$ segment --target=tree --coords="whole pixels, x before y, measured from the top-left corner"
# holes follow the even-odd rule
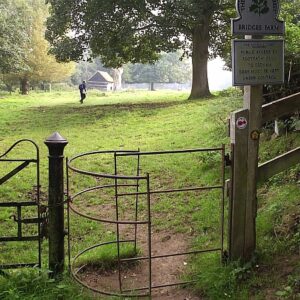
[[[114,89],[116,90],[120,90],[122,87],[122,77],[124,70],[124,68],[122,67],[118,67],[120,68],[115,68],[111,71],[113,71]]]
[[[49,43],[45,39],[44,35],[45,31],[45,27],[44,24],[46,19],[45,10],[45,6],[38,9],[35,6],[34,18],[30,41],[29,45],[30,49],[28,56],[28,63],[30,70],[22,74],[24,79],[28,78],[32,81],[38,82],[36,81],[58,82],[70,76],[74,72],[75,68],[75,64],[58,63],[53,55],[48,55],[49,47]]]
[[[3,76],[3,81],[9,86],[10,86],[19,79],[22,94],[28,94],[30,86],[30,82],[38,82],[45,81],[49,82],[60,81],[71,75],[75,68],[74,64],[70,64],[58,63],[53,55],[48,55],[49,48],[49,44],[44,36],[45,32],[45,22],[47,15],[47,8],[42,0],[36,1],[28,1],[24,4],[22,12],[23,13],[22,18],[26,20],[24,29],[27,37],[21,45],[18,45],[18,51],[23,54],[20,58],[20,64],[27,67],[21,68],[12,68],[6,72],[7,74]],[[15,31],[11,27],[12,32]]]
[[[124,79],[126,82],[137,83],[149,83],[150,85],[150,90],[154,92],[154,84],[155,82],[159,82],[160,80],[158,72],[157,63],[155,64],[143,64],[137,63],[139,64],[131,64],[125,65],[125,70]]]
[[[283,0],[281,7],[281,17],[286,23],[286,28],[285,43],[286,41],[285,50],[285,57],[288,62],[292,61],[300,63],[300,45],[299,41],[300,37],[300,0]]]
[[[102,0],[79,1],[75,0],[46,0],[51,4],[50,17],[47,22],[47,29],[46,36],[51,44],[51,51],[61,61],[81,60],[87,52],[91,51],[94,56],[100,56],[105,66],[115,68],[122,67],[126,62],[137,63],[152,63],[158,59],[161,52],[171,52],[181,48],[185,55],[192,55],[193,73],[192,89],[190,98],[196,98],[210,95],[207,76],[207,62],[209,55],[208,47],[210,43],[221,43],[223,38],[215,33],[222,29],[224,24],[219,17],[227,8],[228,4],[232,4],[233,0],[176,0],[116,0],[112,1]]]
[[[280,18],[285,21],[286,25],[285,44],[285,83],[280,86],[268,87],[268,92],[278,92],[277,96],[279,97],[299,91],[300,83],[300,46],[299,42],[300,38],[300,0],[282,0],[281,5],[281,9]]]
[[[30,17],[26,18],[26,5],[19,1],[7,0],[2,0],[0,4],[0,74],[3,74],[11,72],[16,72],[21,70],[25,70],[27,66],[25,62],[26,54],[24,50],[25,45],[28,40],[28,36],[26,30],[25,30],[27,22]]]
[[[125,65],[124,69],[124,78],[126,82],[144,83],[146,82],[151,84],[156,82],[167,83],[183,83],[191,81],[191,64],[190,60],[186,59],[180,60],[183,55],[179,52],[174,52],[170,53],[163,53],[158,61],[154,64],[131,64]]]

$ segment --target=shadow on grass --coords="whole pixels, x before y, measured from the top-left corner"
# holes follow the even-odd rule
[[[30,107],[23,110],[18,114],[14,115],[12,114],[8,123],[5,124],[7,129],[2,128],[3,133],[2,136],[10,135],[10,131],[18,131],[24,134],[28,132],[32,132],[33,128],[49,130],[64,129],[86,126],[105,119],[105,118],[112,119],[123,118],[128,116],[132,113],[139,117],[148,117],[153,116],[163,109],[167,109],[171,107],[186,105],[186,101],[174,101],[170,102],[153,102],[149,103],[145,102],[141,103],[112,104],[96,105],[80,104],[49,106]]]
[[[49,112],[70,113],[75,113],[79,112],[82,113],[98,111],[100,109],[103,111],[115,111],[113,110],[122,111],[135,111],[148,109],[152,110],[171,107],[186,104],[187,101],[171,101],[169,102],[151,102],[129,103],[103,104],[95,105],[91,105],[87,103],[81,104],[73,104],[54,106],[47,106],[33,107],[26,109],[26,111],[39,112],[46,110]]]

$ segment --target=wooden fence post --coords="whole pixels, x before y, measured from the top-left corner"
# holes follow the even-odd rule
[[[246,108],[231,114],[230,123],[230,130],[232,153],[231,180],[229,216],[229,255],[231,260],[236,260],[244,258],[245,232],[246,223],[245,219],[247,203],[247,170],[248,166],[247,162],[248,142],[248,134],[249,130],[248,126],[249,112]]]
[[[253,256],[256,246],[256,224],[257,202],[258,157],[259,142],[259,138],[262,122],[262,86],[245,86],[244,97],[244,109],[231,114],[231,126],[230,124],[232,151],[232,163],[231,190],[229,236],[229,255],[231,260],[249,261]]]
[[[256,225],[257,203],[258,162],[259,138],[262,122],[263,88],[259,85],[255,86],[244,86],[244,108],[249,109],[249,123],[248,144],[247,161],[248,165],[247,174],[247,200],[245,220],[247,225],[245,229],[245,239],[244,260],[249,261],[252,257],[256,248]]]

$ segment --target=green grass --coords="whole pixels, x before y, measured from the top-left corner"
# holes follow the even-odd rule
[[[47,149],[43,141],[54,132],[59,131],[69,142],[65,150],[65,156],[71,157],[79,153],[95,150],[138,150],[145,151],[196,148],[217,147],[224,143],[229,151],[230,147],[227,135],[227,118],[230,112],[242,106],[241,96],[232,91],[219,94],[210,99],[191,101],[186,100],[188,95],[183,92],[134,92],[112,93],[90,92],[85,103],[80,105],[77,92],[32,93],[28,96],[13,95],[0,98],[0,154],[18,139],[29,138],[36,141],[41,150],[41,176],[42,190],[47,194]],[[220,192],[190,192],[185,194],[162,195],[152,198],[153,224],[153,232],[163,232],[193,234],[192,248],[219,246],[220,214],[219,202]],[[293,233],[287,224],[299,203],[299,189],[294,182],[299,169],[295,168],[274,177],[261,187],[259,193],[259,212],[257,221],[259,261],[270,264],[275,257],[284,253],[289,249],[296,249],[299,244],[299,235]],[[151,189],[165,189],[201,185],[214,185],[220,183],[220,154],[197,154],[150,157],[141,157],[141,174],[150,173]],[[190,273],[199,280],[195,287],[211,299],[223,299],[227,298],[246,299],[251,295],[259,298],[263,293],[252,288],[260,282],[262,288],[267,287],[270,282],[262,274],[249,275],[249,268],[232,265],[222,268],[218,255],[206,255],[191,259]],[[69,281],[68,276],[62,283],[50,282],[45,274],[38,275],[31,271],[25,271],[24,281],[20,281],[18,276],[24,272],[12,272],[9,280],[0,276],[0,298],[9,299],[38,299],[42,293],[49,294],[49,299],[67,299],[71,298],[86,299],[91,296]],[[87,247],[102,242],[111,241],[115,236],[116,228],[78,217],[72,216],[71,221],[72,255]],[[34,183],[34,167],[24,171],[0,188],[0,201],[26,198]],[[114,189],[106,189],[99,198],[99,191],[91,192],[77,198],[73,203],[92,215],[100,217],[116,217],[99,208],[110,206],[114,198]],[[260,151],[260,160],[265,161],[300,144],[299,136],[294,133],[282,138],[272,139],[265,131]],[[100,155],[75,162],[76,166],[91,171],[113,173],[113,155]],[[100,247],[82,257],[81,263],[106,263],[112,266],[116,253],[115,247],[105,249]],[[20,251],[17,245],[12,249],[0,244],[1,255],[0,262],[14,258],[20,262],[34,259],[34,251]],[[71,184],[70,189],[72,194],[88,187],[99,184],[99,179],[71,174]],[[118,172],[127,175],[136,175],[137,158],[119,157],[118,162]],[[134,218],[134,198],[128,197],[120,200],[120,218]],[[0,234],[12,234],[17,230],[7,220],[13,213],[10,209],[0,212]],[[16,148],[14,154],[18,157],[32,156],[32,146]],[[147,211],[146,198],[141,196],[138,213],[141,218],[146,218]],[[47,261],[47,240],[43,244],[44,269]],[[124,256],[133,255],[130,246],[124,248]],[[0,167],[0,177],[13,167]],[[283,281],[277,281],[283,289],[291,284]],[[141,182],[140,191],[146,190],[145,183]],[[112,184],[111,180],[102,180],[102,184]],[[35,287],[31,285],[33,279],[36,283]],[[30,234],[35,229],[27,229]],[[29,210],[28,216],[33,215]]]
[[[15,299],[37,300],[42,299],[48,300],[59,299],[93,299],[92,294],[77,286],[66,276],[63,281],[56,281],[49,278],[47,270],[43,271],[31,269],[23,269],[22,272],[16,271],[11,272],[9,277],[6,278],[0,275],[0,299],[6,300]]]

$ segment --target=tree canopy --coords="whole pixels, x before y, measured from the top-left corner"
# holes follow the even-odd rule
[[[300,0],[282,0],[281,5],[281,11],[280,18],[285,21],[286,25],[285,44],[285,84],[281,86],[269,87],[269,90],[285,90],[285,93],[292,93],[300,90],[300,41]]]
[[[25,60],[26,56],[26,52],[24,50],[25,45],[28,41],[28,36],[25,28],[27,24],[30,17],[26,18],[26,5],[19,1],[7,0],[2,0],[0,4],[0,74],[18,71],[28,69]]]
[[[175,52],[170,53],[163,53],[158,61],[154,64],[128,64],[124,66],[124,73],[123,77],[126,82],[143,83],[150,83],[154,82],[167,83],[185,83],[191,81],[191,64],[190,60],[186,59],[180,60],[181,53]]]
[[[300,36],[300,0],[283,0],[281,7],[281,17],[286,23],[286,36],[285,34],[286,48],[285,48],[287,56],[292,56],[296,59],[300,59],[300,42],[299,44]]]
[[[26,1],[20,7],[21,13],[20,19],[23,20],[21,32],[27,37],[22,40],[22,44],[17,43],[15,49],[11,46],[11,51],[15,51],[21,55],[17,55],[14,61],[10,61],[10,68],[7,67],[2,73],[4,74],[3,79],[9,86],[18,81],[21,83],[21,90],[24,95],[29,92],[29,81],[34,82],[38,82],[45,81],[49,82],[60,81],[71,75],[73,73],[75,66],[71,64],[58,63],[53,55],[48,55],[49,48],[49,44],[45,38],[45,23],[48,12],[47,8],[42,0],[36,1]],[[16,31],[10,27],[11,41],[10,41],[13,45],[14,35],[18,36],[19,34],[18,26]],[[16,3],[20,2],[19,6],[22,2],[18,0]],[[8,20],[6,24],[10,24]]]
[[[105,66],[116,68],[128,62],[135,63],[152,63],[158,59],[158,54],[162,52],[172,52],[180,48],[187,55],[191,55],[193,63],[193,81],[191,98],[195,98],[209,95],[207,75],[208,46],[214,44],[212,48],[216,49],[218,44],[222,44],[224,36],[217,33],[228,25],[221,18],[227,10],[228,4],[233,5],[233,0],[208,0],[204,1],[194,0],[116,0],[112,1],[100,0],[79,1],[75,0],[46,0],[51,4],[50,15],[47,24],[46,38],[51,42],[51,52],[61,61],[81,60],[89,53],[95,56],[100,56]]]

